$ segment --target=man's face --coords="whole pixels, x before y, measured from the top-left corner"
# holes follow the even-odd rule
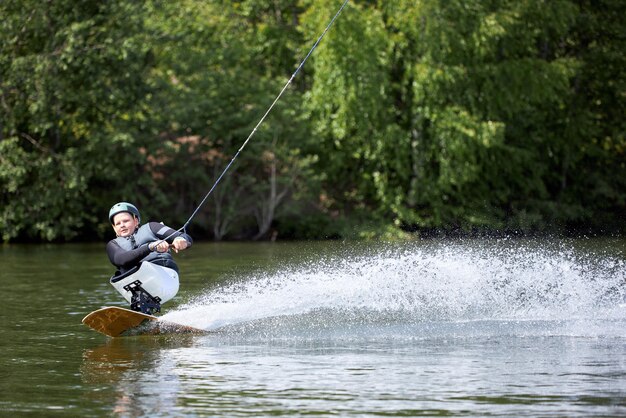
[[[138,226],[140,222],[133,215],[128,212],[122,212],[117,214],[113,218],[113,228],[117,236],[122,237],[126,237],[132,235]]]

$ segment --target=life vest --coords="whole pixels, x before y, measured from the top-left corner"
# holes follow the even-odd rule
[[[139,228],[135,233],[127,237],[118,237],[114,240],[122,249],[129,251],[149,243],[160,240],[152,231],[149,225],[145,224]],[[150,262],[170,268],[178,271],[178,268],[174,261],[172,256],[169,251],[161,253],[156,251],[152,251],[139,262]],[[165,232],[170,229],[166,226],[163,226],[162,230],[158,231],[158,233]]]
[[[109,281],[113,286],[128,302],[132,302],[133,292],[128,285],[138,285],[161,304],[171,299],[178,293],[179,285],[178,268],[169,252],[160,253],[156,251],[152,251],[135,266],[129,270],[118,271]],[[127,237],[117,237],[115,240],[122,249],[129,251],[152,242],[160,240],[152,231],[151,227],[147,224],[142,226],[133,234]],[[164,226],[157,233],[161,236],[168,231],[168,227]]]

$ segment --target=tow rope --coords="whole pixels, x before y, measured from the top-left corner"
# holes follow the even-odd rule
[[[279,93],[238,150],[214,183],[210,189],[188,219],[183,226],[166,238],[164,240],[171,238],[174,235],[180,232],[186,233],[186,228],[205,203],[208,198],[230,168],[233,163],[254,135],[283,94],[316,48],[342,11],[348,2],[348,0],[345,0],[341,6],[307,54]]]

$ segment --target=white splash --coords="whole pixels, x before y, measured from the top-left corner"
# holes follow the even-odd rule
[[[213,289],[178,309],[165,315],[164,319],[208,330],[260,321],[274,321],[280,317],[282,326],[291,320],[293,324],[301,325],[303,321],[327,327],[384,323],[388,326],[434,321],[514,320],[520,321],[588,319],[605,318],[626,319],[626,309],[619,307],[626,295],[626,262],[608,256],[580,255],[569,249],[532,249],[521,245],[442,244],[437,245],[387,250],[381,254],[329,259],[271,274],[241,278],[236,283]]]

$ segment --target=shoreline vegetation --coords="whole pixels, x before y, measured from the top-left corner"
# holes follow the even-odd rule
[[[621,0],[487,1],[404,0],[367,2],[351,1],[189,227],[194,239],[206,241],[360,239],[405,239],[437,237],[516,236],[623,236],[626,231],[626,55],[625,3]],[[0,2],[0,188],[0,231],[4,242],[97,242],[112,235],[106,214],[115,201],[131,201],[141,209],[143,218],[182,226],[244,141],[341,4],[335,0],[303,1],[119,1],[111,2],[58,0],[53,2],[28,0]]]

